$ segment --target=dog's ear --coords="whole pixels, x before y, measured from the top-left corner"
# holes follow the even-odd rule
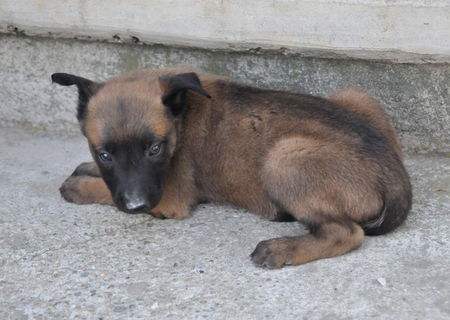
[[[196,73],[192,72],[190,73],[183,73],[175,75],[161,77],[160,80],[163,89],[163,93],[162,100],[163,104],[170,108],[171,112],[175,116],[179,115],[183,111],[185,103],[185,95],[187,90],[191,90],[200,94],[206,97],[211,98],[208,92],[203,88],[199,79]]]
[[[77,117],[83,129],[83,125],[85,118],[87,109],[87,105],[90,99],[98,90],[102,85],[81,77],[65,73],[54,73],[51,77],[53,82],[57,83],[64,86],[68,86],[75,85],[78,87],[79,97],[77,112]]]

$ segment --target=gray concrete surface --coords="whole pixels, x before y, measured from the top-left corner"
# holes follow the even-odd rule
[[[450,319],[450,159],[449,155],[433,156],[408,156],[406,161],[414,186],[414,206],[408,221],[394,233],[384,236],[367,238],[361,248],[343,256],[279,270],[266,270],[255,267],[248,256],[258,241],[278,236],[300,234],[305,230],[296,223],[281,223],[269,222],[238,209],[210,204],[199,207],[192,218],[182,221],[158,220],[146,215],[128,215],[108,206],[94,205],[81,206],[63,202],[57,188],[80,162],[90,159],[83,138],[14,129],[0,129],[0,319],[301,319],[305,320],[328,319]]]
[[[291,0],[211,0],[207,1],[199,0],[173,0],[169,1],[151,0],[112,0],[102,3],[97,0],[2,0],[0,4],[0,32],[70,38],[77,37],[94,40],[130,42],[155,43],[212,49],[224,49],[232,51],[239,51],[258,48],[264,50],[278,50],[316,57],[345,57],[418,63],[429,62],[450,62],[450,2],[446,0]]]
[[[0,117],[0,125],[30,127],[48,130],[78,132],[75,114],[77,97],[76,88],[64,88],[50,83],[50,75],[55,72],[73,73],[99,81],[136,69],[165,67],[179,65],[195,66],[213,73],[229,76],[257,86],[323,95],[327,95],[338,89],[355,86],[365,89],[383,102],[401,136],[403,145],[407,150],[417,152],[450,152],[450,65],[424,64],[418,65],[360,61],[341,59],[328,59],[306,58],[278,53],[271,54],[218,52],[157,46],[116,44],[0,35]]]

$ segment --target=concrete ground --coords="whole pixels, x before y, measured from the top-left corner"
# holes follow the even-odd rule
[[[59,195],[58,188],[67,175],[81,162],[90,158],[82,137],[60,136],[0,128],[0,319],[309,319],[450,319],[450,156],[408,156],[406,162],[414,184],[414,206],[407,223],[393,233],[385,236],[367,238],[361,248],[343,256],[279,270],[266,270],[255,267],[248,256],[260,240],[305,232],[298,223],[277,223],[265,221],[244,211],[225,206],[205,205],[199,207],[192,218],[183,221],[157,220],[147,215],[128,215],[108,206],[94,205],[80,206],[64,202]]]

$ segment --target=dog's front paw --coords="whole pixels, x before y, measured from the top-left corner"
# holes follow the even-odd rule
[[[90,203],[86,197],[82,190],[83,181],[83,176],[71,176],[66,179],[59,189],[61,195],[66,201],[75,203],[80,204],[85,204]]]
[[[90,204],[94,203],[107,204],[112,205],[113,201],[111,195],[104,182],[103,179],[89,176],[71,176],[66,179],[62,185],[59,190],[61,195],[66,201],[75,203],[80,204]]]
[[[165,205],[161,203],[154,208],[150,211],[150,214],[157,218],[164,219],[168,218],[169,219],[175,219],[179,220],[184,219],[190,216],[191,212],[191,210],[187,207],[183,206]]]
[[[155,218],[163,220],[168,218],[163,214],[159,212],[156,212],[152,210],[148,213],[151,215]]]
[[[96,163],[94,162],[84,162],[77,166],[77,167],[71,175],[72,176],[84,176],[101,177],[101,174],[99,169]]]

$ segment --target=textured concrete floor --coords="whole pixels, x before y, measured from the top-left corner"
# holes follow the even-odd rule
[[[192,218],[182,221],[158,220],[146,215],[127,215],[111,207],[96,205],[79,206],[63,202],[57,188],[78,163],[89,159],[87,148],[81,137],[52,136],[9,129],[0,129],[0,319],[308,319],[450,319],[450,156],[409,156],[406,162],[415,188],[414,207],[409,219],[399,230],[386,236],[367,238],[360,249],[340,257],[273,271],[255,268],[248,256],[258,241],[277,236],[298,234],[305,231],[298,224],[268,222],[246,212],[228,207],[212,205],[200,206]]]

